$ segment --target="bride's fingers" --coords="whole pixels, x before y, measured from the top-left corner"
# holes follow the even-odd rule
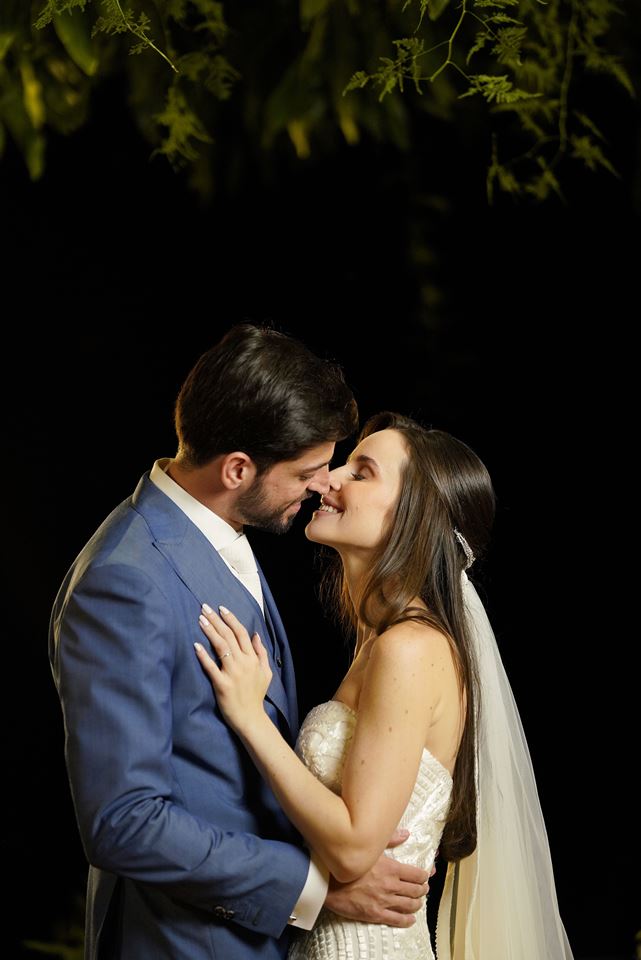
[[[252,639],[253,648],[258,658],[265,677],[271,682],[272,672],[266,649],[263,645],[260,636],[256,633]]]
[[[229,625],[226,624],[219,614],[210,607],[207,603],[203,603],[201,607],[201,613],[216,632],[220,636],[227,640],[237,641],[234,632]],[[237,645],[235,641],[234,646]]]
[[[226,626],[232,630],[240,648],[245,653],[249,653],[253,652],[253,648],[251,640],[245,627],[232,612],[220,604],[219,608],[221,616]]]
[[[215,652],[221,660],[221,665],[225,666],[224,659],[229,656],[232,660],[234,653],[238,654],[239,648],[236,640],[231,631],[227,631],[227,636],[222,635],[208,617],[201,613],[199,616],[199,624],[203,632],[209,641]]]
[[[222,671],[206,651],[203,645],[195,641],[194,646],[198,658],[205,672],[215,688],[219,683],[222,676]]]

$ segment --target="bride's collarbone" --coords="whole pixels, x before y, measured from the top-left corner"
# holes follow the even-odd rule
[[[374,628],[367,628],[367,632],[363,629],[359,628],[357,632],[357,641],[351,663],[333,698],[341,701],[353,710],[357,710],[365,672],[376,641],[379,637]]]
[[[365,673],[376,636],[372,630],[371,635],[355,651],[352,661],[335,694],[333,699],[341,701],[352,710],[357,710]]]

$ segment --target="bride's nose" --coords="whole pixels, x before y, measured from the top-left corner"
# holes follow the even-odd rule
[[[341,486],[341,474],[345,467],[339,467],[329,472],[329,477],[330,489],[339,490]]]

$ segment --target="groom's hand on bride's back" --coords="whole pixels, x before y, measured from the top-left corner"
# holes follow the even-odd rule
[[[414,866],[403,864],[383,854],[370,870],[358,880],[343,884],[330,877],[329,889],[324,905],[333,912],[349,919],[398,927],[409,927],[417,921],[414,915],[422,906],[429,887],[429,878],[436,872],[434,865],[429,872]],[[410,834],[397,830],[388,844],[388,849],[397,846],[405,841]]]

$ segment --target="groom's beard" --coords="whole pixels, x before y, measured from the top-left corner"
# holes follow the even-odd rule
[[[238,498],[236,507],[243,523],[271,533],[284,534],[290,529],[297,514],[295,513],[288,517],[283,516],[288,508],[299,502],[298,500],[283,504],[279,506],[269,503],[268,493],[265,488],[262,478],[259,478],[249,490]],[[299,499],[307,499],[306,496]]]

